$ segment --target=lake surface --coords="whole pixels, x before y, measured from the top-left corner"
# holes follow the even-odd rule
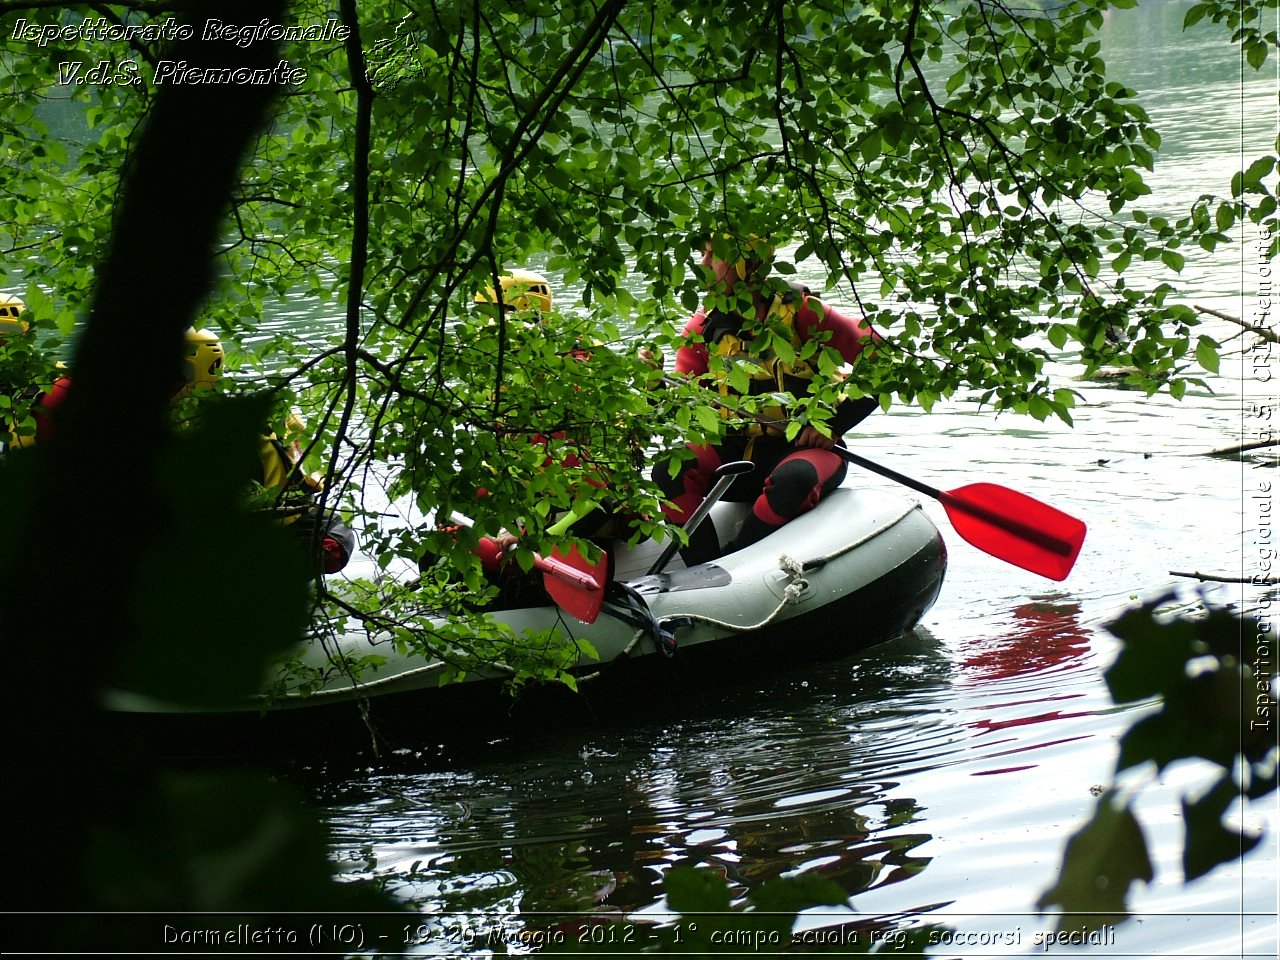
[[[1172,592],[1176,603],[1195,608],[1200,586],[1173,571],[1245,576],[1257,571],[1260,523],[1258,481],[1277,479],[1263,459],[1211,458],[1204,453],[1232,445],[1257,426],[1248,403],[1273,402],[1280,361],[1237,355],[1181,402],[1129,392],[1107,382],[1075,383],[1082,395],[1074,429],[991,413],[961,396],[926,415],[905,407],[872,417],[850,439],[853,450],[944,489],[982,480],[1009,485],[1086,519],[1091,529],[1078,565],[1062,585],[1021,572],[962,543],[932,500],[923,505],[947,537],[952,560],[942,595],[914,635],[841,662],[790,672],[783,657],[772,677],[716,690],[673,689],[627,725],[513,735],[475,751],[448,750],[301,772],[334,834],[332,855],[343,876],[375,879],[425,914],[423,954],[463,952],[456,923],[479,914],[509,914],[514,927],[587,912],[658,920],[664,912],[660,876],[673,865],[702,865],[726,877],[736,898],[774,877],[816,871],[849,891],[848,908],[833,915],[805,914],[802,927],[859,921],[897,929],[925,922],[945,924],[961,939],[935,950],[940,957],[1043,953],[1036,938],[1053,926],[1033,905],[1055,876],[1067,835],[1092,811],[1098,786],[1110,782],[1118,738],[1140,713],[1113,707],[1100,677],[1118,649],[1104,625],[1136,601]],[[1104,52],[1117,78],[1139,90],[1165,139],[1149,206],[1177,215],[1203,191],[1223,192],[1243,156],[1259,156],[1276,135],[1275,70],[1241,79],[1236,57],[1216,30],[1179,31],[1187,3],[1169,2],[1113,15],[1105,28]],[[1278,814],[1274,796],[1242,818],[1247,828],[1268,830],[1266,842],[1244,861],[1182,886],[1180,795],[1205,782],[1203,768],[1174,768],[1139,790],[1137,803],[1158,875],[1130,901],[1135,914],[1097,956],[1276,956]],[[1238,245],[1212,254],[1193,251],[1177,284],[1180,300],[1248,317],[1262,284],[1254,227],[1237,228]],[[1257,589],[1217,584],[1203,590],[1209,601],[1239,608],[1261,599]],[[1205,330],[1225,341],[1239,331],[1213,320]],[[872,475],[853,475],[851,483],[893,487]]]

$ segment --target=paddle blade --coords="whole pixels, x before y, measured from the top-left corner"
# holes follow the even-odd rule
[[[535,556],[534,565],[544,573],[544,587],[557,605],[576,618],[588,624],[596,620],[602,607],[608,576],[608,557],[603,553],[598,561],[592,565],[574,545],[567,554],[556,548],[549,559]]]
[[[942,491],[938,498],[943,505],[958,535],[978,549],[1029,571],[1057,580],[1064,580],[1072,568],[1081,549],[1087,530],[1084,522],[1025,494],[992,483],[976,483],[950,491]]]

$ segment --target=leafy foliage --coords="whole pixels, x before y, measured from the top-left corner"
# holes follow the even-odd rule
[[[1271,30],[1267,30],[1268,22],[1266,15],[1268,10],[1274,11],[1280,4],[1275,0],[1261,0],[1257,3],[1237,4],[1224,0],[1205,0],[1188,8],[1183,24],[1187,29],[1206,18],[1217,24],[1224,24],[1232,30],[1231,41],[1239,45],[1244,59],[1254,70],[1261,69],[1270,51],[1280,45],[1273,15],[1270,19]]]
[[[1056,884],[1044,893],[1038,904],[1043,909],[1054,904],[1061,904],[1065,910],[1058,923],[1058,930],[1077,929],[1096,930],[1112,926],[1127,916],[1125,909],[1129,889],[1136,880],[1150,882],[1154,876],[1144,834],[1138,821],[1127,804],[1116,805],[1114,792],[1108,792],[1100,798],[1093,818],[1068,841],[1062,872]]]
[[[1225,198],[1210,194],[1175,221],[1141,210],[1160,137],[1132,91],[1108,79],[1097,34],[1110,5],[1102,0],[1019,7],[989,0],[777,3],[575,0],[557,5],[369,0],[343,14],[350,37],[284,42],[279,54],[302,71],[255,142],[231,198],[230,226],[219,254],[221,287],[198,322],[221,327],[244,370],[264,371],[277,400],[304,411],[314,435],[310,453],[329,464],[329,496],[365,517],[362,541],[384,571],[440,554],[459,575],[425,577],[410,590],[390,576],[321,601],[330,621],[354,620],[434,647],[432,613],[453,608],[457,583],[482,587],[472,536],[524,527],[528,548],[547,549],[547,529],[564,510],[589,508],[605,482],[613,499],[638,517],[658,517],[659,492],[635,470],[635,453],[719,435],[725,421],[696,390],[655,390],[638,343],[670,355],[676,326],[703,295],[702,239],[766,235],[780,245],[773,276],[824,275],[835,301],[854,305],[889,338],[846,379],[805,402],[786,430],[825,425],[842,395],[930,406],[963,389],[993,408],[1070,421],[1074,395],[1046,375],[1052,351],[1071,351],[1086,372],[1123,362],[1143,389],[1185,391],[1190,359],[1213,371],[1218,349],[1166,283],[1140,290],[1126,274],[1135,261],[1182,270],[1188,246],[1226,243],[1233,223],[1275,220],[1270,156],[1249,165]],[[42,329],[71,334],[119,204],[121,166],[146,128],[164,43],[140,38],[128,47],[138,83],[59,85],[59,64],[122,60],[120,45],[83,37],[4,59],[0,137],[30,146],[0,162],[0,228],[9,272],[21,261],[24,294]],[[546,324],[516,315],[485,317],[473,298],[512,265],[547,270],[565,293]],[[1255,69],[1267,54],[1262,15],[1276,0],[1238,4],[1212,0],[1189,15],[1227,25]],[[159,22],[164,5],[127,2],[66,8],[66,24],[107,9],[122,22]],[[281,312],[328,303],[343,317],[300,336],[278,332]],[[431,521],[456,509],[477,520],[476,534],[442,536]],[[541,672],[575,654],[563,645],[541,660],[512,655],[517,677]],[[329,4],[300,0],[289,7],[289,24],[325,23]],[[458,666],[473,670],[499,653],[493,648]],[[567,360],[587,340],[589,362]],[[571,466],[568,446],[591,455]]]
[[[1273,686],[1280,649],[1271,620],[1238,619],[1224,611],[1211,608],[1202,618],[1163,622],[1157,614],[1160,600],[1126,612],[1109,628],[1125,645],[1105,676],[1115,703],[1132,704],[1155,700],[1158,708],[1132,725],[1122,740],[1115,773],[1153,763],[1158,772],[1175,763],[1195,759],[1208,761],[1219,769],[1210,787],[1196,798],[1181,801],[1185,833],[1182,873],[1189,882],[1222,864],[1240,858],[1260,842],[1260,835],[1242,834],[1223,823],[1231,804],[1255,801],[1276,791],[1280,754],[1276,734],[1276,699]],[[1059,880],[1040,898],[1039,907],[1061,906],[1060,930],[1083,926],[1093,929],[1123,920],[1129,891],[1136,879],[1150,882],[1154,875],[1141,825],[1132,809],[1131,800],[1113,788],[1101,797],[1093,817],[1069,839]]]
[[[38,397],[51,386],[58,376],[53,357],[46,351],[39,349],[36,339],[30,335],[5,339],[0,338],[0,446],[16,445],[35,436],[37,429],[36,421],[32,408]]]

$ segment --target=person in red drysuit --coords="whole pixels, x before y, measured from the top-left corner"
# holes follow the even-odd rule
[[[806,395],[819,375],[816,364],[798,358],[805,344],[817,338],[851,364],[878,336],[865,321],[847,315],[820,301],[809,290],[765,277],[772,250],[763,240],[739,241],[727,238],[706,244],[702,263],[713,279],[712,294],[686,324],[675,360],[675,375],[701,380],[725,396],[724,415],[732,415],[732,401],[745,393],[731,385],[728,370],[736,363],[749,364],[747,396],[786,392],[797,398]],[[847,471],[846,461],[833,451],[842,435],[870,414],[878,404],[874,396],[842,401],[829,422],[830,437],[807,423],[791,441],[785,438],[787,410],[779,406],[739,420],[716,446],[687,444],[694,455],[671,477],[669,459],[657,462],[652,477],[672,503],[665,513],[669,521],[682,525],[705,497],[713,483],[713,472],[723,463],[750,459],[757,469],[738,477],[726,492],[725,500],[753,503],[752,510],[728,551],[749,546],[816,505],[823,495],[840,485]],[[681,554],[688,565],[712,559],[722,551],[712,524],[704,521]],[[796,359],[785,358],[770,349],[758,352],[753,341],[767,322],[775,328],[785,324]],[[752,303],[747,316],[719,305],[744,302],[742,284]]]
[[[565,514],[549,529],[553,532],[592,541],[609,555],[611,573],[612,557],[606,548],[611,541],[628,537],[634,518],[616,508],[606,495],[609,484],[609,478],[591,463],[589,454],[562,431],[550,435],[538,433],[529,436],[529,443],[542,446],[546,453],[542,466],[583,471],[583,482],[600,492],[600,504],[583,516]],[[511,551],[520,540],[519,532],[503,531],[497,536],[480,538],[472,551],[479,557],[489,583],[499,586],[499,596],[491,605],[492,609],[545,603],[547,599],[539,573],[525,571],[511,561]],[[491,306],[501,302],[504,311],[511,316],[536,323],[544,323],[551,314],[552,300],[550,286],[544,277],[532,271],[515,269],[499,278],[500,297],[492,287],[477,295],[476,303]],[[581,362],[589,362],[594,350],[603,348],[587,341],[580,341],[564,355]],[[435,553],[428,550],[419,561],[423,571],[437,560]],[[640,356],[659,367],[661,362],[648,351],[641,351]],[[457,526],[442,527],[444,533],[457,533]]]

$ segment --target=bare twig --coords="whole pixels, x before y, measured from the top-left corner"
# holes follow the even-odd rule
[[[1280,578],[1274,577],[1252,577],[1246,578],[1232,577],[1196,572],[1189,572],[1169,571],[1170,576],[1190,578],[1203,582],[1232,583],[1239,583],[1257,586],[1272,586],[1280,584]]]
[[[1249,323],[1231,315],[1217,310],[1200,305],[1194,305],[1194,309],[1200,313],[1212,316],[1237,325],[1244,329],[1257,335],[1265,340],[1274,343],[1280,343],[1280,333],[1270,328]]]

